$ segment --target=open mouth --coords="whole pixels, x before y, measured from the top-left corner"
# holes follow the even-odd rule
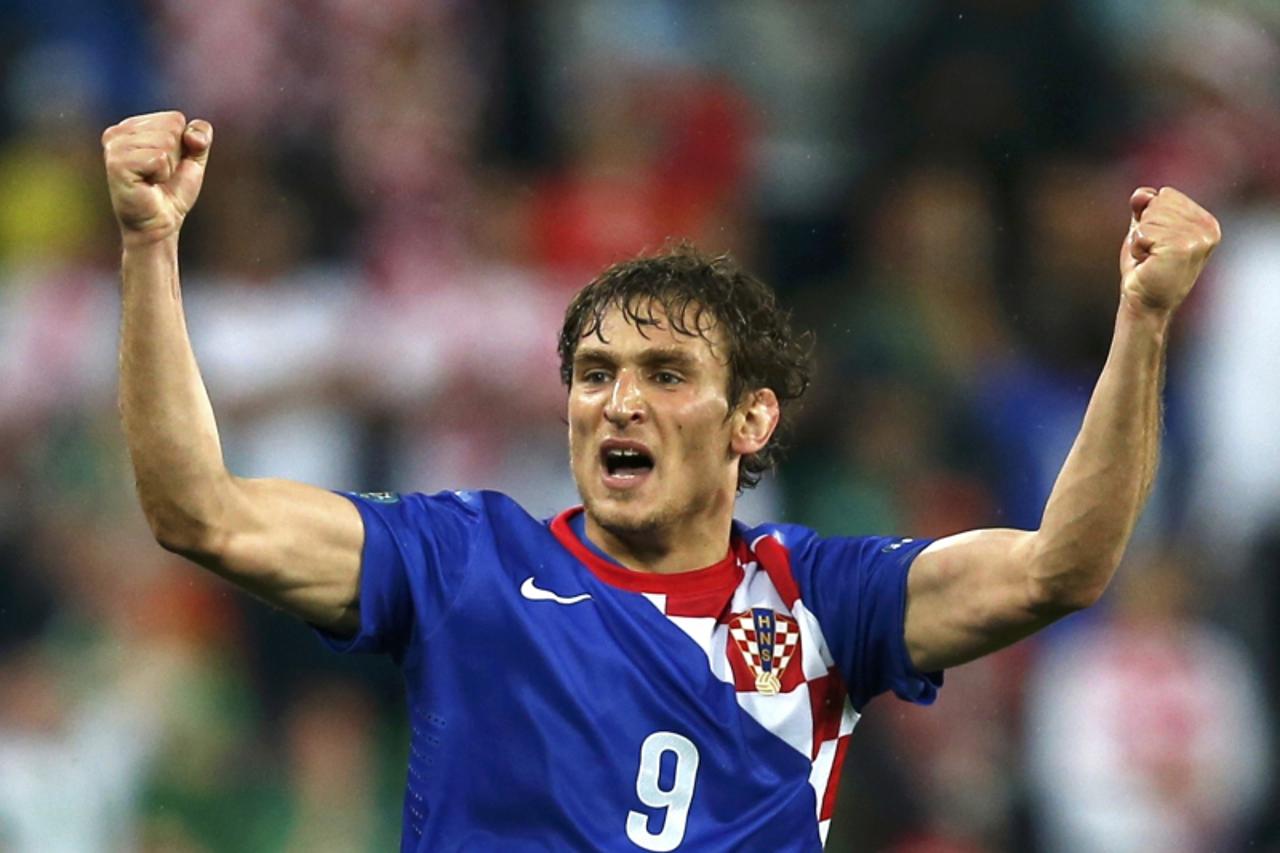
[[[608,481],[624,481],[635,480],[649,474],[654,468],[654,459],[648,452],[640,448],[611,446],[601,450],[601,458]]]

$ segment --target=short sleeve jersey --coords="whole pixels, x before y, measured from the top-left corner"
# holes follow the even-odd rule
[[[547,520],[534,519],[510,498],[491,491],[351,496],[364,521],[359,632],[351,638],[324,637],[336,650],[386,653],[400,666],[406,679],[411,735],[403,817],[402,851],[499,850],[821,850],[850,736],[864,704],[886,690],[914,703],[932,703],[942,675],[917,672],[909,662],[903,632],[907,567],[928,541],[884,538],[823,538],[798,525],[734,526],[725,558],[714,565],[673,575],[633,572],[609,560],[582,535],[581,507]]]

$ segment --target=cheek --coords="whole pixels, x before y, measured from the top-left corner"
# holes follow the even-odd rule
[[[729,424],[725,419],[725,406],[723,402],[711,400],[689,407],[673,419],[673,429],[679,447],[690,456],[699,458],[706,457],[709,463],[714,457],[718,462],[718,450],[728,445],[730,435]]]
[[[578,398],[571,397],[567,406],[566,416],[571,435],[575,433],[582,433],[593,421],[593,415],[595,408],[588,402]]]
[[[571,452],[576,455],[577,448],[584,443],[586,432],[580,420],[574,418],[571,412],[568,421],[568,441]]]
[[[590,444],[595,420],[590,406],[570,400],[566,415],[568,440],[571,456],[576,459],[579,454],[580,449]]]

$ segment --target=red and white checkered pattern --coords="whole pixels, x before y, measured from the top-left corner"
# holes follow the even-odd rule
[[[716,605],[703,596],[687,599],[660,593],[644,593],[645,597],[703,649],[712,672],[722,681],[735,685],[738,704],[745,712],[811,761],[810,783],[814,790],[820,837],[825,842],[834,808],[839,776],[850,735],[859,717],[852,707],[816,618],[799,598],[798,589],[791,574],[789,553],[782,543],[768,536],[739,548],[738,559],[745,574],[728,602]],[[756,675],[760,670],[759,650],[751,610],[765,607],[775,611],[775,659],[780,688],[775,694],[756,690]]]

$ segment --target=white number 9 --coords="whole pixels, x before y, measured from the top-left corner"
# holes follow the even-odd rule
[[[683,840],[693,795],[699,761],[699,754],[694,744],[684,736],[669,731],[659,731],[651,734],[642,742],[636,786],[637,794],[642,803],[653,808],[667,810],[659,832],[653,833],[648,830],[649,815],[632,809],[628,814],[626,825],[627,837],[638,846],[649,851],[673,851]],[[662,755],[669,751],[675,755],[674,778],[671,787],[665,790],[658,786]]]

